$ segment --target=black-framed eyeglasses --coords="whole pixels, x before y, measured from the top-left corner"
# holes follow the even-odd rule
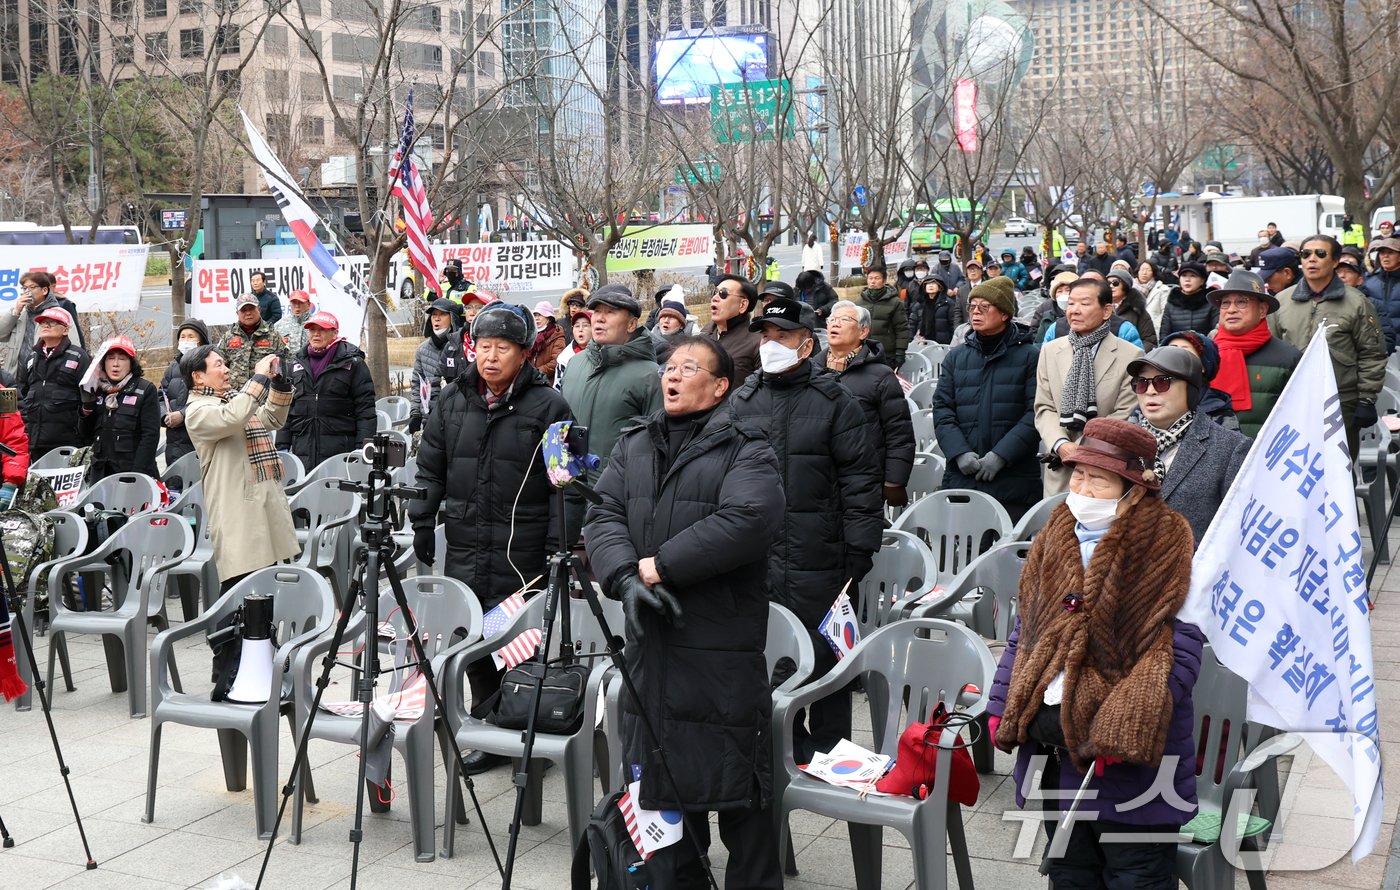
[[[1152,378],[1136,377],[1131,380],[1131,386],[1133,391],[1138,394],[1145,394],[1150,386],[1158,394],[1166,393],[1178,378],[1163,375]]]
[[[692,364],[681,365],[667,364],[662,371],[663,376],[668,375],[674,372],[678,372],[683,378],[691,378],[702,371],[715,377],[715,373],[706,368]]]

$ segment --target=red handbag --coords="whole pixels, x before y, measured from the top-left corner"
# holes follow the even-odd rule
[[[948,799],[966,806],[975,805],[980,789],[980,780],[969,751],[971,742],[963,742],[960,730],[965,726],[976,727],[974,719],[962,714],[950,714],[941,701],[934,709],[928,723],[913,723],[901,734],[894,763],[886,775],[876,782],[875,789],[884,793],[906,795],[924,799],[935,782],[936,757],[942,748],[939,739],[945,727],[957,728],[959,732],[956,742],[946,748],[951,751]]]

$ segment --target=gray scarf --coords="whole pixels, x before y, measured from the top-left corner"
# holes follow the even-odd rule
[[[1157,441],[1157,455],[1154,465],[1154,470],[1159,480],[1166,480],[1166,470],[1161,456],[1166,452],[1176,446],[1185,435],[1196,416],[1195,411],[1188,411],[1165,431],[1159,429],[1152,425],[1140,411],[1134,411],[1130,419],[1152,434]]]
[[[1066,430],[1075,431],[1081,430],[1088,420],[1097,416],[1096,389],[1094,370],[1094,348],[1110,334],[1106,320],[1101,326],[1082,336],[1071,330],[1068,336],[1073,353],[1072,360],[1060,406],[1060,423]]]

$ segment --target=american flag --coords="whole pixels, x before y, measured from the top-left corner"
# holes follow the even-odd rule
[[[497,668],[511,668],[532,657],[543,638],[543,631],[539,628],[530,628],[518,635],[506,645],[492,653],[492,658]],[[485,614],[483,626],[483,639],[489,639],[501,633],[511,621],[514,614],[524,607],[525,601],[522,593],[518,591]]]
[[[632,794],[630,789],[623,792],[618,802],[618,806],[623,816],[627,830],[634,846],[642,856],[644,860],[650,859],[654,851],[646,851],[640,827],[634,808]]]
[[[904,396],[908,397],[913,388],[914,384],[910,381],[900,375],[896,374],[897,379],[901,387]]]
[[[413,112],[413,93],[411,88],[407,98],[400,141],[396,149],[390,175],[391,192],[401,200],[410,262],[422,282],[441,297],[441,292],[437,276],[437,263],[433,246],[426,235],[434,223],[423,181],[411,152],[415,136],[415,124]]]
[[[395,711],[395,721],[410,721],[418,719],[425,711],[427,685],[426,676],[419,674],[403,689],[378,697],[376,701],[383,702]],[[359,702],[350,701],[327,704],[323,703],[321,707],[328,712],[347,717],[359,717],[363,712],[363,707]]]

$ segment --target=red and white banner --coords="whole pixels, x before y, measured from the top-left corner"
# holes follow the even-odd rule
[[[864,257],[865,249],[869,239],[867,234],[863,232],[846,233],[843,237],[841,267],[864,265],[869,259]],[[910,232],[907,230],[883,245],[883,252],[886,265],[897,264],[910,256]]]
[[[198,260],[194,262],[190,284],[191,294],[191,315],[212,325],[233,324],[236,320],[234,302],[239,295],[251,292],[250,276],[253,271],[263,272],[268,286],[284,301],[283,314],[291,312],[284,302],[293,290],[306,290],[311,297],[313,311],[328,311],[335,315],[340,325],[341,334],[352,342],[359,342],[366,308],[343,288],[332,286],[308,260],[300,257],[252,260]],[[368,259],[362,256],[335,258],[350,280],[363,280],[368,271]]]
[[[958,145],[961,150],[967,152],[976,152],[979,146],[977,107],[977,83],[970,79],[958,80],[955,86],[955,120]]]
[[[127,312],[139,309],[148,248],[144,245],[78,245],[0,246],[0,311],[7,311],[20,294],[20,277],[28,271],[43,270],[57,278],[54,291],[75,303],[79,312]]]

